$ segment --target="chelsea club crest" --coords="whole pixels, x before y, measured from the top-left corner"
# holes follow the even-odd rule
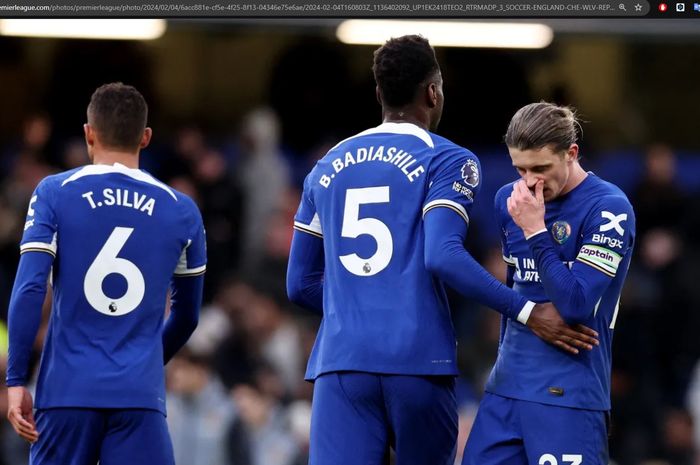
[[[571,234],[571,227],[569,223],[565,221],[557,221],[553,223],[551,231],[554,239],[560,244],[562,244],[567,241]]]

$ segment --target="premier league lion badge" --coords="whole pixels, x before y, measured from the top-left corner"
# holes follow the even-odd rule
[[[571,233],[571,227],[569,223],[565,221],[557,221],[553,223],[551,232],[553,237],[559,244],[563,244],[570,237]]]
[[[478,167],[476,161],[472,160],[468,160],[461,168],[461,175],[464,182],[467,186],[474,188],[479,184],[479,172]]]

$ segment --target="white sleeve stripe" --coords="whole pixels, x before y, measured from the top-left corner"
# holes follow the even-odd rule
[[[319,233],[322,233],[322,228],[320,220],[318,213],[315,213],[309,226]]]
[[[294,221],[294,226],[302,230],[315,233],[322,236],[322,229],[317,215],[315,215],[314,218],[310,224],[305,224],[298,221]]]
[[[181,255],[174,271],[175,274],[190,273],[191,269],[188,268],[187,259],[187,250],[190,246],[192,242],[189,238],[187,243],[183,249]]]
[[[456,208],[450,205],[442,204],[438,204],[430,207],[424,210],[423,215],[424,216],[429,211],[436,208],[447,208],[454,211],[455,212],[464,220],[467,225],[469,225],[469,221],[468,217],[464,216],[463,212],[462,212]]]
[[[544,228],[542,229],[537,231],[527,236],[525,236],[525,239],[528,240],[531,238],[536,236],[542,233],[546,233],[548,229]]]
[[[20,252],[25,251],[28,249],[39,249],[49,251],[55,255],[57,251],[57,247],[55,242],[51,243],[51,244],[39,242],[28,242],[20,246]]]
[[[424,213],[433,206],[444,205],[449,205],[455,208],[461,212],[463,216],[468,217],[467,213],[464,207],[460,204],[454,201],[446,199],[438,199],[430,202],[426,204],[423,208]]]
[[[178,275],[190,275],[201,274],[205,272],[206,270],[206,264],[201,266],[190,269],[186,269],[188,268],[183,269],[178,267],[173,274]]]
[[[458,203],[447,199],[437,199],[439,200],[434,200],[426,204],[423,208],[423,217],[425,217],[425,214],[430,210],[437,207],[446,207],[451,209],[457,212],[464,220],[468,226],[469,222],[469,218],[467,213],[464,207]]]
[[[528,301],[521,310],[517,316],[517,321],[524,325],[526,325],[530,315],[535,305],[535,303],[531,301]]]
[[[587,259],[583,257],[577,257],[576,259],[581,262],[597,270],[602,272],[608,276],[615,277],[617,269],[611,270],[599,263],[592,262]]]
[[[515,258],[511,256],[507,257],[504,255],[503,254],[503,259],[508,265],[515,266],[516,264]]]
[[[323,238],[323,234],[317,233],[306,228],[295,224],[293,228],[298,231],[314,236],[314,237]]]
[[[37,252],[46,253],[56,258],[56,254],[52,251],[48,249],[44,248],[27,248],[25,249],[21,249],[20,251],[20,255],[21,255],[28,252]]]

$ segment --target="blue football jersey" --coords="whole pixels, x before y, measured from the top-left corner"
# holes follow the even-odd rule
[[[55,255],[51,277],[53,293],[52,311],[41,362],[35,404],[37,408],[65,407],[144,408],[165,411],[162,329],[170,282],[173,277],[203,274],[206,261],[205,236],[200,213],[191,199],[158,181],[145,172],[117,164],[87,166],[48,177],[39,184],[31,198],[20,252],[39,251]]]
[[[316,165],[305,180],[301,203],[295,218],[295,229],[323,238],[325,265],[323,291],[323,317],[305,377],[310,380],[330,371],[349,370],[393,374],[430,375],[456,375],[456,343],[443,284],[426,270],[424,262],[424,244],[423,215],[432,208],[450,208],[468,223],[470,209],[480,184],[480,168],[478,160],[471,152],[441,137],[408,123],[385,123],[343,141],[329,151]]]
[[[632,207],[624,193],[617,187],[590,173],[587,177],[569,193],[546,204],[545,223],[552,242],[561,260],[575,274],[582,275],[587,272],[602,273],[607,281],[607,286],[589,316],[582,323],[598,332],[600,345],[590,351],[582,350],[578,355],[572,355],[542,341],[524,325],[509,319],[500,346],[497,360],[486,385],[486,391],[506,397],[560,406],[596,410],[610,410],[611,345],[623,285],[629,266],[635,238],[635,219]],[[496,213],[501,230],[504,259],[514,270],[514,289],[532,301],[539,302],[550,301],[541,282],[536,263],[521,229],[514,222],[507,211],[506,200],[512,191],[512,183],[499,190],[495,198]]]

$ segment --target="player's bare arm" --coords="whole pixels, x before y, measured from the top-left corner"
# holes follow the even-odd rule
[[[543,303],[535,306],[527,321],[527,325],[533,332],[536,335],[545,341],[556,346],[565,351],[574,354],[579,354],[579,349],[590,350],[599,345],[598,337],[598,333],[592,329],[580,324],[572,326],[568,325],[562,318],[554,305],[550,303]]]
[[[7,417],[13,428],[20,437],[31,443],[36,442],[39,435],[36,429],[33,413],[33,398],[25,386],[12,386],[8,388],[8,410]]]

